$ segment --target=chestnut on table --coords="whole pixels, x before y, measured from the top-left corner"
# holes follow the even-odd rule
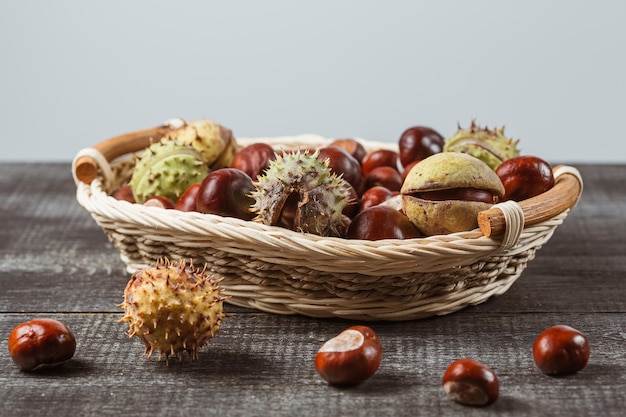
[[[626,403],[626,335],[625,280],[626,254],[626,165],[576,165],[585,180],[585,190],[576,208],[506,294],[449,315],[413,321],[357,323],[340,319],[322,319],[266,313],[224,303],[225,314],[220,330],[192,363],[141,358],[145,346],[136,338],[127,338],[128,324],[122,322],[123,289],[130,277],[119,255],[87,212],[76,202],[70,164],[0,163],[0,289],[0,335],[4,346],[0,351],[0,401],[5,415],[93,416],[246,415],[300,416],[353,414],[368,416],[461,415],[476,416],[579,415],[621,417]],[[314,358],[321,346],[350,326],[365,324],[376,332],[384,354],[376,373],[359,384],[347,387],[329,384],[315,371]],[[61,366],[32,372],[21,371],[9,356],[8,343],[10,332],[21,323],[44,316],[66,323],[76,338],[75,354]],[[533,345],[541,333],[555,324],[566,324],[585,334],[591,351],[585,367],[572,374],[556,377],[544,374],[533,361]],[[475,408],[449,400],[441,384],[448,365],[468,356],[490,367],[500,380],[498,400],[486,407]]]

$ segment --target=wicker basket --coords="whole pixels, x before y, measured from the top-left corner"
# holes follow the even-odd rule
[[[155,263],[158,258],[192,258],[196,265],[207,264],[210,271],[225,278],[222,283],[230,303],[272,313],[289,314],[297,313],[313,317],[337,317],[359,320],[407,320],[451,313],[470,305],[476,305],[505,292],[521,274],[538,249],[547,242],[577,202],[582,191],[582,181],[576,169],[566,166],[555,167],[556,185],[546,193],[519,203],[501,203],[479,215],[480,228],[471,231],[417,239],[368,241],[323,237],[221,216],[161,209],[116,200],[109,195],[111,191],[126,182],[131,174],[136,152],[142,150],[169,130],[169,124],[111,138],[77,154],[72,167],[77,187],[77,200],[89,212],[120,253],[129,273]],[[261,141],[286,149],[304,146],[322,146],[330,141],[312,134],[292,137],[237,139],[240,145]],[[366,149],[395,148],[394,144],[362,141]]]

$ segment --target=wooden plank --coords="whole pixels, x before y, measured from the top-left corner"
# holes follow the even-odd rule
[[[165,363],[141,358],[143,348],[137,339],[126,338],[124,325],[117,322],[118,314],[74,314],[52,315],[66,322],[76,333],[78,348],[74,359],[62,368],[34,374],[17,371],[6,357],[0,362],[0,402],[14,415],[91,415],[201,415],[206,409],[221,415],[351,415],[358,409],[358,415],[384,415],[415,416],[415,410],[426,410],[428,415],[544,415],[559,416],[586,415],[621,416],[620,406],[626,405],[626,365],[623,359],[623,315],[601,314],[483,315],[468,316],[461,314],[419,321],[373,325],[383,343],[384,359],[377,373],[371,379],[356,387],[343,389],[329,386],[319,378],[313,366],[313,357],[320,345],[347,325],[342,320],[320,320],[262,314],[243,314],[225,321],[222,330],[195,363]],[[573,323],[588,335],[592,351],[589,365],[578,374],[561,378],[548,377],[540,373],[532,363],[531,348],[535,337],[543,328],[556,323]],[[501,398],[489,409],[473,409],[456,404],[446,398],[440,386],[441,377],[450,362],[464,356],[473,357],[490,365],[500,378]],[[3,334],[30,315],[2,314],[0,324]]]

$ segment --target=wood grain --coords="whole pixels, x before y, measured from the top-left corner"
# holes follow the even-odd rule
[[[375,376],[359,386],[343,390],[326,385],[313,369],[313,356],[323,342],[354,322],[342,320],[273,315],[227,305],[226,310],[236,315],[225,321],[219,334],[194,363],[166,363],[142,358],[143,347],[137,339],[128,339],[118,305],[128,276],[118,255],[86,211],[77,204],[70,164],[0,164],[0,344],[6,345],[11,328],[23,321],[44,315],[65,321],[75,333],[79,344],[74,359],[61,368],[32,374],[19,371],[12,363],[5,348],[0,350],[0,415],[23,416],[99,415],[156,416],[196,415],[257,416],[425,415],[500,416],[544,415],[557,416],[621,416],[626,405],[626,288],[624,279],[626,244],[626,165],[577,165],[585,182],[585,191],[576,208],[508,292],[486,303],[446,316],[400,323],[370,323],[383,342],[384,360]],[[578,374],[562,378],[544,377],[534,366],[530,352],[534,339],[544,328],[557,323],[570,324],[588,335],[592,351],[589,365]],[[488,363],[500,377],[501,397],[493,406],[483,409],[466,408],[447,399],[439,384],[449,362],[463,356],[470,356]]]

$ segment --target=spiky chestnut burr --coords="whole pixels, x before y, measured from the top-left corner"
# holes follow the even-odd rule
[[[175,139],[162,139],[146,149],[137,161],[133,170],[130,185],[135,201],[141,204],[150,197],[157,196],[165,197],[175,202],[190,185],[202,181],[209,172],[207,165],[202,160],[198,152],[190,146]]]
[[[519,140],[513,140],[504,135],[504,127],[491,129],[479,126],[472,120],[470,127],[465,130],[458,125],[458,131],[451,137],[445,140],[443,152],[459,152],[469,154],[481,160],[494,170],[503,162],[508,159],[519,156],[519,150],[517,147]]]
[[[127,322],[129,326],[128,337],[136,336],[143,342],[146,348],[144,353],[149,359],[155,350],[159,353],[159,361],[164,356],[167,363],[170,356],[176,356],[181,362],[185,351],[189,355],[190,361],[198,358],[198,350],[208,343],[219,330],[220,324],[225,315],[223,311],[223,302],[226,298],[221,295],[223,290],[219,285],[220,280],[207,273],[206,268],[198,269],[184,260],[175,262],[163,259],[156,262],[155,266],[139,270],[133,274],[124,291],[124,301],[118,306],[123,307],[125,314],[119,322]]]
[[[168,133],[164,138],[172,138],[191,146],[197,151],[204,162],[212,169],[217,169],[230,166],[236,150],[237,146],[236,140],[231,130],[213,121],[209,120],[184,121],[180,119],[181,125],[174,130]]]
[[[317,151],[312,154],[298,150],[277,155],[263,174],[258,176],[251,196],[255,201],[251,209],[257,216],[252,220],[269,225],[277,225],[293,230],[325,236],[339,236],[343,234],[345,227],[343,223],[342,211],[350,201],[349,185],[343,178],[331,172],[328,160],[319,161]]]

